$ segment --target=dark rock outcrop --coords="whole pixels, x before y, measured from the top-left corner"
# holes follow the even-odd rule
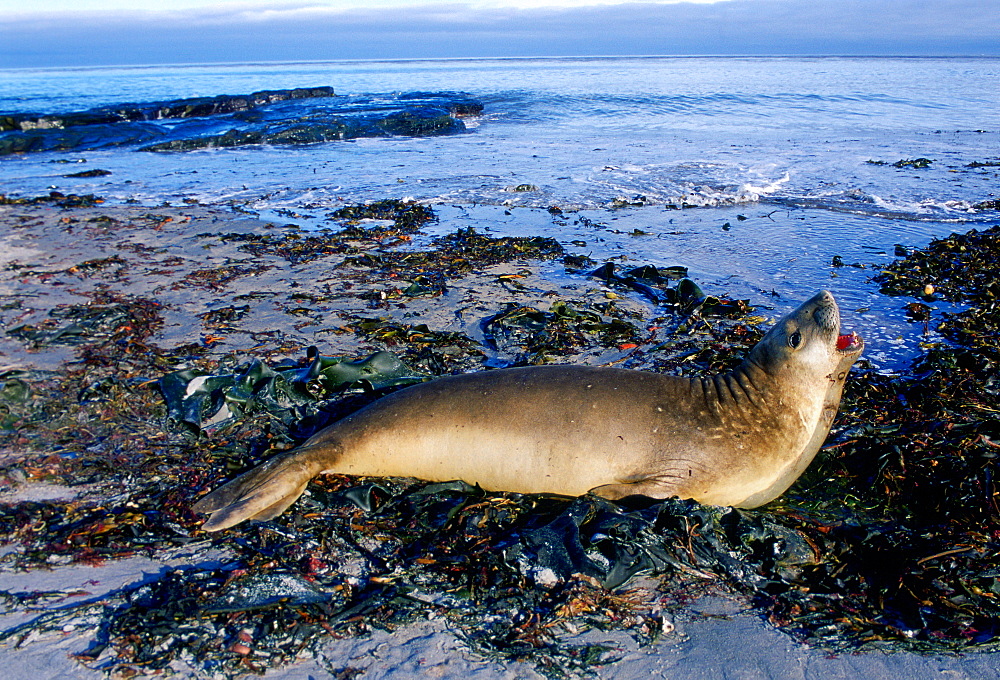
[[[49,151],[86,150],[130,145],[146,151],[180,151],[265,144],[286,145],[310,144],[363,137],[426,136],[458,133],[466,130],[461,118],[480,114],[484,105],[460,93],[433,93],[413,92],[388,96],[382,95],[336,96],[331,87],[316,87],[143,103],[131,103],[66,114],[0,114],[0,155]]]
[[[10,114],[0,115],[0,132],[62,129],[81,126],[110,125],[117,123],[211,116],[245,111],[282,101],[336,96],[333,87],[302,88],[256,92],[248,95],[223,95],[212,97],[199,97],[147,103],[130,103],[96,108],[85,111],[60,114]]]

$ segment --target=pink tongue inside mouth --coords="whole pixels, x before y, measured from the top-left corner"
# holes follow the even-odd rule
[[[853,333],[838,336],[838,338],[836,346],[838,350],[844,350],[855,345],[857,343],[858,337],[856,333],[852,332]]]

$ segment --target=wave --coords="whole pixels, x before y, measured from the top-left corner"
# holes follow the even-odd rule
[[[767,202],[777,205],[801,208],[820,209],[848,214],[917,222],[971,223],[996,222],[998,209],[988,201],[976,202],[958,199],[914,198],[902,198],[884,197],[855,188],[825,196],[805,195],[785,195],[768,198]]]
[[[720,120],[732,120],[764,122],[769,121],[782,125],[801,120],[815,121],[816,117],[838,119],[882,119],[890,109],[910,123],[916,121],[928,109],[946,110],[948,104],[924,99],[905,99],[877,93],[845,93],[841,94],[800,92],[698,92],[698,84],[693,84],[690,92],[663,93],[598,93],[588,92],[551,94],[525,90],[510,91],[498,96],[498,102],[511,102],[521,112],[515,117],[523,122],[564,120],[618,124],[626,120],[652,126],[669,125],[679,120],[709,122]]]

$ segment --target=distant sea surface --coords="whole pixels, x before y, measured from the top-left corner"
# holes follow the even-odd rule
[[[1000,193],[1000,59],[980,58],[689,58],[651,57],[278,63],[45,70],[0,70],[0,113],[61,113],[131,102],[148,102],[289,88],[331,86],[358,110],[435,93],[457,93],[483,103],[482,114],[463,120],[465,131],[443,136],[395,136],[299,145],[260,145],[153,153],[128,146],[0,156],[0,194],[32,196],[52,190],[153,204],[190,200],[228,204],[307,227],[322,226],[324,211],[345,203],[386,198],[407,198],[438,205],[445,225],[457,221],[500,233],[544,233],[561,238],[574,253],[661,265],[685,264],[703,287],[783,310],[821,286],[835,290],[878,361],[891,365],[914,354],[922,336],[897,310],[903,302],[883,299],[868,279],[899,245],[918,248],[935,236],[997,224],[1000,212],[981,207]],[[287,116],[308,116],[315,100],[287,105]],[[104,169],[112,174],[94,178],[65,178],[83,169]],[[831,267],[835,255],[849,266]]]

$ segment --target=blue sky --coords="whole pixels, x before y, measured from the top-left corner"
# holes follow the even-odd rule
[[[333,0],[210,2],[203,0],[0,0],[0,67],[19,67],[342,59],[693,54],[1000,55],[1000,0],[725,0],[628,2],[609,0],[470,0],[465,2],[414,0]]]

